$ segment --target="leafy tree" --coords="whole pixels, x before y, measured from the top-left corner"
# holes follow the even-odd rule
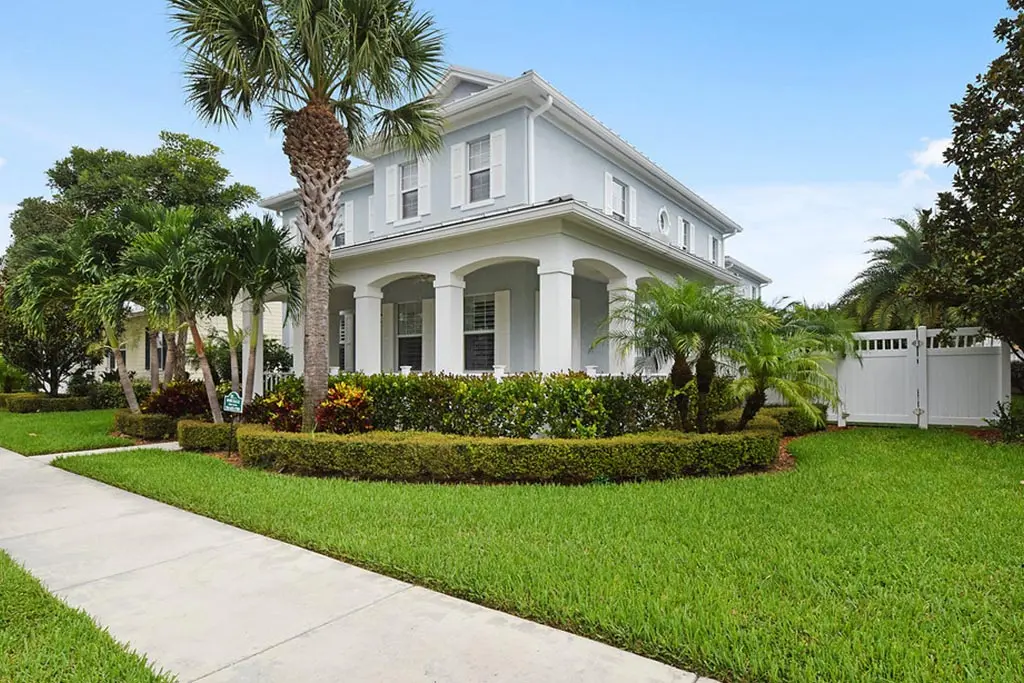
[[[316,409],[327,392],[330,270],[330,248],[340,186],[348,171],[351,147],[406,148],[419,155],[441,149],[442,124],[437,101],[421,97],[443,73],[442,36],[431,15],[416,11],[411,0],[266,0],[246,3],[217,0],[169,0],[175,35],[187,51],[187,97],[201,118],[216,123],[234,123],[238,116],[251,117],[254,107],[268,107],[271,126],[284,128],[284,150],[298,184],[302,205],[296,222],[306,250],[304,429],[313,429]]]
[[[904,329],[924,325],[932,327],[941,326],[947,318],[946,306],[936,298],[923,295],[922,286],[931,275],[932,259],[924,244],[924,233],[935,220],[932,210],[917,208],[914,220],[895,218],[888,219],[901,231],[893,235],[880,235],[870,238],[869,242],[883,245],[868,252],[871,256],[868,267],[860,273],[840,299],[839,304],[846,313],[858,319],[864,329]]]
[[[737,396],[745,402],[737,428],[742,430],[767,402],[767,392],[772,389],[790,406],[800,411],[819,424],[823,424],[823,417],[814,402],[819,401],[834,405],[839,403],[836,379],[825,369],[836,357],[827,351],[820,338],[804,330],[780,333],[780,329],[755,329],[737,345],[726,350],[726,354],[735,365],[739,375],[733,386]]]
[[[946,161],[956,166],[952,190],[938,196],[939,219],[925,228],[925,244],[939,267],[925,290],[952,303],[992,334],[1008,342],[1019,354],[1024,345],[1024,206],[1024,0],[1008,0],[1011,15],[1000,19],[993,34],[1005,50],[967,89],[962,102],[951,107],[955,127],[952,143],[945,153]]]
[[[57,237],[69,231],[79,216],[77,212],[67,203],[36,197],[31,197],[23,200],[11,215],[10,227],[12,240],[4,256],[4,269],[8,278],[13,278],[27,258],[26,252],[28,244],[38,237],[46,235]]]
[[[205,344],[206,354],[210,364],[214,380],[218,385],[230,378],[231,366],[230,353],[226,339],[215,330],[211,330],[205,337]],[[263,368],[264,372],[287,372],[291,370],[293,361],[292,354],[281,344],[273,339],[264,339],[264,359]],[[188,346],[188,361],[194,367],[199,368],[199,361],[193,345]],[[241,349],[237,349],[236,353],[238,365],[242,364]]]
[[[740,297],[731,285],[709,285],[679,277],[670,283],[654,277],[645,281],[635,290],[627,290],[616,296],[606,326],[609,331],[595,342],[614,341],[621,349],[633,349],[637,354],[637,367],[668,368],[680,425],[690,425],[690,405],[685,389],[692,380],[696,383],[697,393],[696,427],[699,432],[707,432],[710,425],[710,394],[719,359],[726,350],[755,330],[773,323],[775,317],[757,302]]]
[[[100,328],[107,348],[113,352],[119,378],[129,408],[134,412],[140,412],[129,372],[120,351],[120,335],[129,307],[128,291],[121,273],[122,259],[125,246],[132,236],[132,229],[119,220],[97,216],[78,220],[71,231],[59,237],[42,236],[32,242],[30,257],[9,288],[10,304],[31,335],[39,339],[44,337],[47,344],[54,343],[49,336],[53,331],[47,322],[55,306],[70,312],[70,316],[83,328]]]

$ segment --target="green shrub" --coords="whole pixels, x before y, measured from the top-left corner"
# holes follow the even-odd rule
[[[217,424],[202,421],[182,419],[177,423],[177,440],[183,450],[207,452],[216,451],[237,451],[235,436],[236,427],[230,423]]]
[[[0,392],[9,394],[23,391],[30,387],[30,380],[27,374],[7,361],[0,355]]]
[[[84,388],[93,408],[99,409],[106,408],[127,408],[127,400],[119,381],[90,383]],[[144,403],[151,392],[151,386],[148,381],[140,380],[133,380],[133,389],[140,404]]]
[[[120,410],[115,413],[114,420],[114,430],[126,435],[145,440],[160,440],[172,438],[176,433],[176,419],[166,415],[152,413],[148,414],[136,414],[126,410]]]
[[[146,400],[141,402],[140,408],[143,413],[153,413],[170,416],[176,419],[187,417],[210,417],[210,406],[204,382],[195,380],[186,381],[172,381],[163,386],[160,390],[149,395]]]
[[[777,424],[783,436],[800,436],[824,429],[824,423],[819,424],[805,414],[794,408],[783,406],[774,406],[762,408],[748,426],[748,430],[760,421],[769,420]],[[718,415],[715,420],[715,431],[720,433],[734,431],[741,416],[742,409],[736,409]],[[822,420],[825,416],[825,409],[822,407]]]
[[[1003,441],[1009,443],[1024,442],[1024,404],[1011,401],[1007,402],[998,402],[993,418],[984,420],[988,425],[998,430]]]
[[[606,412],[605,430],[603,436],[616,436],[678,427],[675,409],[669,397],[670,384],[664,378],[646,379],[638,375],[604,377],[593,379],[593,390],[600,398]]]
[[[369,431],[373,426],[372,421],[373,407],[367,391],[362,388],[349,385],[343,382],[339,382],[330,386],[325,399],[315,410],[315,423],[317,431],[339,434],[359,433]]]
[[[1024,393],[1024,361],[1014,359],[1011,362],[1011,383],[1014,391],[1018,393]]]
[[[0,409],[7,409],[7,401],[13,398],[25,398],[34,399],[43,395],[35,392],[16,392],[12,393],[0,393]]]
[[[41,394],[35,394],[26,396],[13,396],[6,399],[5,403],[8,410],[12,413],[28,413],[67,412],[89,410],[91,405],[88,399],[83,397],[62,397],[54,398]]]
[[[545,377],[543,403],[547,433],[554,438],[595,438],[605,435],[608,414],[599,393],[594,390],[595,384],[593,379],[583,374],[572,373]]]
[[[323,475],[372,480],[497,483],[525,482],[571,484],[665,479],[695,475],[721,475],[768,466],[778,457],[780,432],[769,423],[767,427],[730,434],[687,434],[680,432],[657,432],[600,439],[519,439],[457,436],[418,432],[373,432],[343,436],[318,433],[280,433],[261,426],[242,426],[237,433],[239,452],[245,465],[304,475]]]

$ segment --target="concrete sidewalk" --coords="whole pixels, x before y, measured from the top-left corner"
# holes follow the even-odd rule
[[[38,458],[28,458],[0,449],[0,546],[70,605],[84,609],[116,637],[185,681],[347,681],[412,681],[663,682],[695,683],[697,676],[608,646],[373,573],[53,468]]]

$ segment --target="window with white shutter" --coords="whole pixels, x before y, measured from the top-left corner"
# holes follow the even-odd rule
[[[461,208],[466,202],[466,176],[465,172],[466,160],[466,145],[463,143],[458,143],[451,146],[450,150],[451,184],[451,208]]]
[[[491,198],[491,137],[487,136],[467,143],[468,157],[469,203],[479,202]]]
[[[402,220],[419,217],[419,187],[418,164],[415,160],[401,165],[399,170],[400,216]]]
[[[490,198],[504,197],[506,193],[506,172],[505,168],[506,146],[506,132],[504,128],[490,134]]]

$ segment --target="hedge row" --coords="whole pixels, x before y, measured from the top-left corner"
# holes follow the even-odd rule
[[[7,400],[18,398],[35,398],[41,395],[34,392],[15,392],[13,393],[0,393],[0,409],[7,409]]]
[[[459,376],[427,373],[419,375],[379,374],[375,375],[345,374],[332,378],[332,384],[340,382],[367,390],[372,402],[374,429],[385,431],[419,431],[474,436],[528,437],[539,434],[562,438],[607,437],[681,427],[670,396],[671,384],[664,378],[645,379],[638,376],[592,378],[579,373],[543,376],[534,374],[508,376],[499,381],[492,376]],[[716,377],[711,394],[711,413],[716,414],[735,408],[738,404],[731,391],[731,379]],[[284,392],[293,403],[301,400],[301,382],[293,380]],[[246,421],[264,423],[269,421],[258,410]],[[696,389],[690,386],[692,413],[696,414]]]
[[[238,449],[235,438],[235,426],[229,423],[217,424],[195,420],[180,420],[177,426],[177,440],[183,450],[205,452],[234,451]]]
[[[123,434],[145,440],[159,440],[171,438],[176,432],[176,420],[169,416],[158,414],[136,414],[126,410],[120,410],[115,413],[114,420],[114,430]]]
[[[80,397],[61,397],[55,398],[40,394],[23,396],[9,396],[5,401],[6,409],[12,413],[66,412],[88,410],[92,407],[88,399]]]
[[[769,418],[757,418],[748,430],[738,433],[704,435],[663,431],[596,439],[546,439],[469,437],[420,432],[375,432],[345,435],[275,432],[266,427],[252,425],[240,427],[237,434],[239,452],[244,465],[303,475],[339,476],[354,479],[423,482],[511,483],[515,482],[572,484],[669,479],[685,476],[729,474],[764,467],[775,461],[779,451],[780,433],[778,424]]]

